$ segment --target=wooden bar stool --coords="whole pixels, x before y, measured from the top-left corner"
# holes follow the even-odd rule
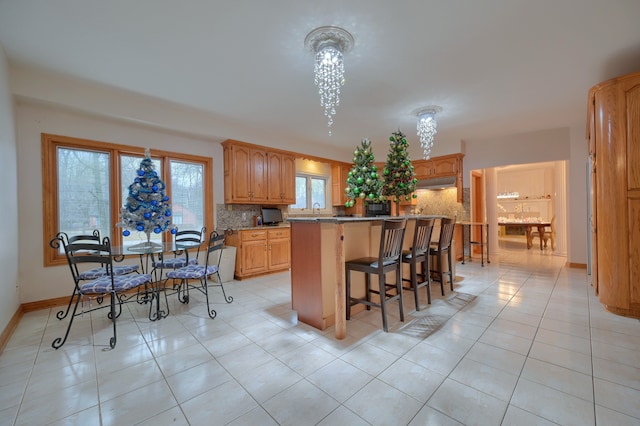
[[[410,278],[407,279],[403,277],[401,281],[410,283],[410,286],[403,286],[403,289],[413,291],[414,295],[416,310],[420,310],[418,296],[418,292],[419,288],[426,287],[428,302],[431,305],[431,297],[430,286],[431,282],[430,271],[430,245],[435,219],[417,219],[416,224],[413,241],[411,249],[407,251],[403,251],[402,258],[402,262],[410,264]],[[417,273],[418,264],[421,264],[421,273]],[[420,276],[421,282],[417,281]]]
[[[440,233],[439,239],[437,243],[432,243],[430,249],[430,255],[435,255],[438,261],[437,264],[437,269],[433,268],[431,270],[432,278],[435,280],[440,282],[442,295],[443,297],[445,294],[444,288],[445,276],[448,275],[451,289],[453,291],[453,271],[452,266],[453,258],[451,250],[451,246],[455,225],[456,219],[442,218],[441,220]],[[444,265],[445,255],[447,259],[447,267],[445,271]]]
[[[350,260],[345,263],[346,281],[346,320],[350,319],[350,307],[357,304],[366,304],[369,311],[371,306],[379,307],[382,313],[383,331],[388,332],[386,305],[398,299],[400,318],[404,322],[402,292],[401,259],[404,236],[406,225],[406,220],[383,220],[378,257],[367,257]],[[357,271],[365,273],[365,299],[351,297],[351,271]],[[379,290],[371,290],[370,277],[373,273],[378,276]],[[395,284],[386,283],[386,274],[393,271],[397,274]],[[379,302],[372,301],[371,293],[379,295]]]

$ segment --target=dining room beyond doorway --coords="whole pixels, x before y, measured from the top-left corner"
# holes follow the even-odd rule
[[[493,247],[499,247],[499,242],[508,242],[513,246],[521,247],[525,250],[530,249],[541,249],[537,237],[532,245],[531,237],[527,235],[527,228],[519,223],[550,223],[555,217],[554,226],[555,230],[554,247],[542,244],[542,249],[557,255],[566,255],[567,250],[566,235],[566,175],[567,161],[553,161],[549,162],[502,166],[471,171],[471,219],[479,222],[486,221],[495,232],[491,232],[489,240]]]

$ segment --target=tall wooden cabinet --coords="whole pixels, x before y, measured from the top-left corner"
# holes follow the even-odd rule
[[[601,303],[612,313],[640,318],[640,72],[603,82],[590,89],[589,94],[587,135],[591,165],[591,200],[592,219],[590,224],[592,240],[592,276],[595,290]]]
[[[265,149],[256,145],[247,144],[242,142],[228,140],[222,143],[224,151],[224,199],[226,204],[263,204],[286,205],[295,203],[295,159],[293,155],[283,152]]]

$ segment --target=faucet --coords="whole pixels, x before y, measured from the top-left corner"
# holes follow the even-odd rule
[[[314,202],[312,206],[312,214],[315,215],[316,207],[318,208],[318,213],[321,207],[319,202]]]

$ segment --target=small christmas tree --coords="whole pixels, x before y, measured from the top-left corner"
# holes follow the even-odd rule
[[[417,180],[415,176],[414,168],[409,157],[407,149],[409,145],[404,134],[399,130],[390,136],[390,147],[386,165],[383,171],[384,185],[381,193],[388,198],[393,198],[394,202],[399,203],[404,199],[410,201],[411,197],[416,198],[414,192],[416,188]]]
[[[376,202],[380,200],[380,196],[382,183],[378,175],[377,168],[374,163],[375,159],[371,147],[371,142],[365,137],[361,143],[361,147],[355,148],[353,160],[354,164],[348,173],[347,184],[345,191],[348,199],[345,204],[346,208],[355,206],[355,200],[359,198],[368,201]]]
[[[145,158],[141,161],[135,180],[129,187],[129,194],[126,201],[126,205],[121,209],[121,221],[118,226],[124,228],[123,234],[125,237],[130,235],[130,231],[137,231],[147,233],[147,242],[140,245],[147,247],[157,244],[150,241],[151,232],[159,234],[171,227],[171,233],[175,233],[176,229],[171,226],[171,206],[165,191],[166,185],[158,175],[151,159],[149,149],[145,153]]]

